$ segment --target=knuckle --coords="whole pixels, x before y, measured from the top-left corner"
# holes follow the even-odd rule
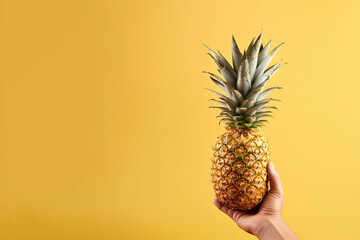
[[[280,180],[280,176],[278,174],[274,174],[272,177],[273,180],[277,182],[281,181]]]
[[[277,182],[281,182],[281,178],[280,175],[276,174],[275,177],[275,178]]]
[[[284,190],[280,187],[281,188],[277,189],[277,193],[281,196],[285,195],[284,194]]]

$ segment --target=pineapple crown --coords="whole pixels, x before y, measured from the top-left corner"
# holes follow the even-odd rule
[[[205,45],[209,49],[210,53],[208,53],[217,65],[219,71],[224,79],[210,72],[204,72],[209,74],[211,79],[226,95],[207,89],[219,96],[219,99],[211,99],[222,106],[212,106],[209,108],[216,108],[221,110],[219,117],[221,118],[220,123],[225,122],[226,126],[232,127],[238,129],[250,129],[262,127],[267,122],[266,117],[272,117],[270,109],[278,109],[274,106],[264,106],[271,101],[281,101],[278,99],[268,98],[264,99],[268,94],[277,89],[281,89],[283,87],[274,87],[264,90],[265,86],[274,73],[286,63],[281,64],[281,61],[267,68],[272,59],[283,43],[282,43],[269,52],[271,40],[264,46],[261,44],[263,32],[256,38],[252,40],[247,50],[241,53],[233,36],[232,39],[232,59],[233,65],[232,67],[219,51],[217,53]]]

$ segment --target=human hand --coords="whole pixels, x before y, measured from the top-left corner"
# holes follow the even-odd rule
[[[233,219],[239,227],[247,232],[256,236],[261,240],[274,239],[299,239],[291,229],[285,223],[282,218],[283,195],[284,194],[280,179],[280,177],[276,171],[272,162],[268,163],[268,176],[270,183],[270,189],[264,199],[260,207],[249,211],[233,210],[223,205],[218,199],[214,199],[214,203],[216,207]]]

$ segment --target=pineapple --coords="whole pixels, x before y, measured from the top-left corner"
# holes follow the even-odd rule
[[[281,61],[267,68],[272,59],[283,43],[279,45],[269,52],[271,40],[265,46],[261,44],[263,32],[251,42],[247,50],[241,53],[233,36],[232,39],[232,67],[220,52],[216,53],[209,48],[209,54],[216,64],[223,78],[208,72],[212,81],[223,91],[225,95],[208,89],[220,97],[217,99],[210,99],[221,105],[210,107],[220,109],[220,122],[225,122],[225,133],[219,136],[214,148],[211,177],[216,197],[227,207],[239,210],[251,210],[261,203],[268,189],[267,168],[270,153],[267,142],[260,133],[260,129],[267,122],[266,117],[271,117],[271,110],[278,108],[265,105],[272,101],[279,101],[278,99],[264,98],[271,92],[282,87],[274,87],[264,90],[266,84],[276,71],[284,65]]]

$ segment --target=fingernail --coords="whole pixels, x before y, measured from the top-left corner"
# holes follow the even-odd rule
[[[275,170],[274,166],[272,162],[269,163],[270,170],[275,172]]]

